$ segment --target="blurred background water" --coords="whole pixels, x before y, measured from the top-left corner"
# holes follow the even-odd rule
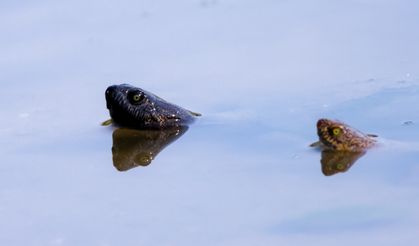
[[[87,2],[25,1],[0,3],[0,103],[1,107],[0,140],[2,161],[0,167],[0,244],[5,245],[352,245],[417,245],[419,225],[419,147],[419,114],[416,106],[419,102],[419,31],[419,2],[406,0],[284,1],[262,0],[96,1]],[[151,164],[120,173],[112,163],[113,128],[100,126],[101,122],[109,118],[104,97],[106,86],[119,83],[130,83],[203,115],[186,133],[159,153]],[[339,119],[363,131],[379,134],[381,145],[370,151],[345,172],[325,177],[321,171],[320,152],[307,147],[316,137],[315,122],[321,117]]]

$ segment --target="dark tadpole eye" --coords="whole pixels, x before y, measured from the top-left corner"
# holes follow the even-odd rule
[[[137,102],[141,100],[141,96],[139,95],[135,95],[132,97],[133,101]]]
[[[139,91],[128,92],[128,97],[131,103],[136,104],[141,103],[144,99],[145,98],[143,93]]]

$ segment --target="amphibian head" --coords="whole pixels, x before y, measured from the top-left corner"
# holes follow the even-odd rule
[[[377,137],[374,135],[368,135],[361,132],[341,122],[327,119],[320,119],[317,123],[317,131],[319,138],[319,142],[325,149],[329,149],[343,151],[352,151],[357,152],[364,151],[374,145],[377,141],[372,137]]]
[[[200,115],[168,102],[157,96],[140,88],[135,87],[127,84],[109,86],[105,93],[106,100],[112,121],[118,125],[132,127],[140,129],[158,129],[172,127],[183,126],[193,122],[195,117]]]

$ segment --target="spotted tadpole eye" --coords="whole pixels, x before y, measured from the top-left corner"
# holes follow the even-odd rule
[[[341,134],[341,129],[339,128],[333,128],[332,132],[334,136],[337,136]]]

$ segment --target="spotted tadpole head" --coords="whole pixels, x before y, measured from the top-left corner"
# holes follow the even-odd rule
[[[368,135],[364,134],[357,130],[341,122],[327,119],[319,119],[317,123],[317,131],[320,141],[326,149],[340,150],[349,151],[362,151],[374,145],[376,141]]]
[[[105,92],[106,102],[112,119],[117,125],[132,127],[140,129],[154,129],[183,126],[193,122],[195,117],[200,115],[168,102],[157,96],[140,88],[135,87],[127,84],[123,84],[119,85],[113,85],[108,87]]]

